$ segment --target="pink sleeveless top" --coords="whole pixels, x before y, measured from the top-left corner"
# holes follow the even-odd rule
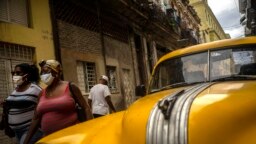
[[[58,96],[50,98],[47,98],[45,94],[45,90],[43,90],[43,92],[37,107],[37,112],[41,117],[41,127],[45,135],[47,135],[59,130],[75,124],[78,122],[77,115],[75,108],[75,102],[73,98],[69,95],[69,87],[67,83],[67,86],[63,94],[61,94]]]

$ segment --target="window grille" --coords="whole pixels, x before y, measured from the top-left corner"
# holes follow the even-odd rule
[[[77,64],[77,68],[78,84],[80,89],[83,95],[86,95],[84,94],[89,93],[90,89],[95,85],[97,81],[96,80],[96,70],[95,63],[86,62],[78,61]]]
[[[7,72],[8,74],[8,69],[6,69],[6,65],[5,60],[0,59],[0,101],[1,101],[5,98],[7,97],[8,93],[8,85],[7,81],[8,77]],[[9,71],[10,73],[10,70]]]
[[[34,53],[34,49],[31,47],[22,46],[18,45],[0,42],[0,102],[1,102],[13,91],[14,85],[13,86],[11,71],[14,69],[15,65],[26,62],[27,63],[32,63],[33,59],[32,60]],[[8,143],[8,141],[11,143],[14,143],[12,142],[4,138],[2,132],[0,132],[0,137],[1,135],[0,141],[2,141],[2,143]],[[0,107],[0,117],[2,113],[2,107]],[[2,6],[0,2],[0,12]],[[1,12],[0,14],[1,16]],[[16,47],[16,51],[15,49]]]
[[[99,26],[100,22],[99,24],[96,8],[97,9],[92,3],[87,5],[88,6],[80,6],[70,1],[66,0],[54,0],[54,7],[57,19],[61,20],[74,25],[93,31],[98,32],[100,32]],[[102,22],[101,22],[103,34],[123,42],[128,43],[128,28],[124,21],[120,20],[122,19],[117,19],[118,17],[117,16],[110,13],[103,12],[102,15]]]
[[[34,48],[32,47],[15,44],[12,44],[8,43],[0,42],[0,58],[15,59],[25,61],[31,61],[33,58],[34,52]]]
[[[122,79],[123,86],[125,99],[126,108],[130,106],[133,102],[133,97],[134,93],[133,91],[134,87],[133,87],[131,79],[130,70],[128,69],[122,69],[122,74],[123,72]]]
[[[112,93],[116,93],[118,92],[117,83],[117,76],[116,67],[111,66],[107,66],[107,75],[109,79],[108,85],[111,92]]]
[[[34,50],[34,48],[26,46],[1,42],[0,43],[0,101],[7,97],[12,91],[14,86],[12,80],[11,71],[13,71],[15,66],[18,64],[23,63],[27,63],[32,64],[33,60]]]
[[[26,26],[28,26],[28,1],[26,0],[0,0],[0,21],[10,22],[20,24]]]

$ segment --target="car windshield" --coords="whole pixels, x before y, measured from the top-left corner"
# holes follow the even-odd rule
[[[220,50],[207,51],[190,55],[169,59],[163,62],[157,66],[153,75],[149,91],[153,92],[165,89],[193,84],[198,83],[204,82],[215,81],[234,80],[255,79],[256,73],[256,50],[255,46],[245,46],[247,47],[231,48],[227,48]]]

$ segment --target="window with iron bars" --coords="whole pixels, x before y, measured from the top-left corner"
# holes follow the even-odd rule
[[[117,76],[116,67],[112,66],[107,66],[107,75],[109,79],[108,85],[111,92],[112,93],[116,93],[118,92],[117,81]]]
[[[32,64],[35,51],[35,48],[27,46],[17,44],[2,42],[0,40],[0,103],[12,92],[14,88],[14,84],[13,84],[11,72],[12,72],[17,64],[25,63]],[[1,107],[0,109],[0,114],[1,112]]]
[[[0,0],[0,21],[2,21],[14,23],[23,25],[28,27],[29,26],[28,19],[28,0]]]
[[[77,62],[77,71],[78,81],[78,85],[83,95],[87,94],[89,93],[91,88],[97,83],[96,76],[96,68],[95,63],[90,62],[78,61]]]

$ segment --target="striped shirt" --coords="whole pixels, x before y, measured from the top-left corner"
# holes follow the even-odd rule
[[[31,84],[29,88],[26,90],[22,92],[19,92],[15,90],[11,93],[11,95],[7,97],[6,101],[9,108],[8,115],[8,122],[11,128],[15,130],[16,129],[20,129],[27,128],[30,126],[34,113],[34,111],[38,102],[38,97],[42,90],[39,86],[35,84]]]

